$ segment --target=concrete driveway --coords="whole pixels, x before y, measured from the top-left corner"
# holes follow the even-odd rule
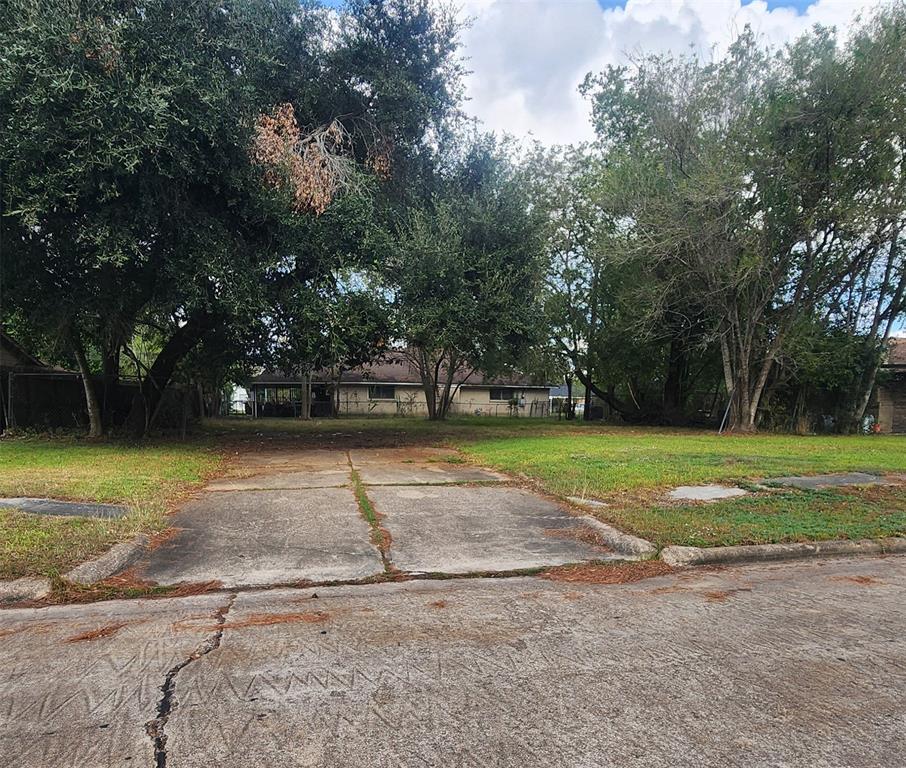
[[[291,450],[250,453],[241,456],[225,476],[209,484],[205,491],[187,504],[171,520],[176,533],[155,549],[136,571],[139,578],[165,585],[217,581],[227,588],[363,580],[391,570],[456,574],[512,571],[616,557],[580,519],[555,502],[507,484],[507,477],[461,463],[454,452],[441,449],[414,449],[372,449],[351,451]],[[357,487],[380,517],[380,530],[366,519]]]
[[[269,766],[273,768],[422,767],[614,766],[863,768],[902,765],[906,744],[906,556],[871,559],[814,561],[683,573],[612,587],[522,577],[218,593],[180,599],[144,600],[0,611],[0,768]]]

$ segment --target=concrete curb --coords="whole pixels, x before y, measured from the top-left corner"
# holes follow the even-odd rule
[[[677,567],[696,565],[774,561],[815,557],[888,554],[893,553],[906,553],[906,538],[891,537],[882,539],[853,540],[837,540],[818,542],[737,546],[705,548],[678,546],[670,546],[661,550],[660,558],[670,565]]]
[[[64,575],[65,580],[73,583],[83,585],[89,585],[104,579],[136,562],[148,547],[150,542],[149,536],[140,534],[130,541],[117,544],[99,557],[81,564],[77,566]]]
[[[23,577],[15,580],[7,581],[0,581],[0,604],[16,602],[24,600],[35,600],[47,596],[51,591],[51,581],[46,578]]]
[[[656,547],[646,540],[625,533],[590,516],[583,516],[579,519],[597,532],[610,547],[619,553],[639,559],[650,559],[656,557],[657,553]]]

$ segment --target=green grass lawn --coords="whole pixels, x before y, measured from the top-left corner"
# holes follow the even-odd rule
[[[663,546],[670,544],[704,546],[885,536],[906,534],[906,487],[809,491],[771,491],[714,503],[664,503],[663,491],[676,486],[718,482],[750,485],[753,480],[795,474],[818,474],[839,471],[906,472],[906,439],[896,436],[813,436],[773,435],[723,436],[702,432],[643,429],[601,429],[590,431],[588,427],[563,434],[550,433],[518,438],[495,437],[464,441],[459,447],[472,461],[535,481],[553,495],[589,497],[606,501],[610,507],[595,512],[600,518]]]
[[[222,459],[207,443],[130,445],[114,442],[95,444],[80,440],[32,438],[0,440],[0,497],[27,496],[127,504],[131,511],[125,518],[111,520],[88,518],[38,516],[0,509],[0,580],[29,575],[55,575],[80,562],[102,552],[111,545],[139,532],[154,533],[167,528],[166,512],[184,494],[217,468]]]
[[[587,428],[560,434],[526,435],[520,439],[500,438],[470,440],[462,443],[462,450],[475,461],[512,473],[523,473],[541,481],[547,489],[560,495],[585,495],[599,497],[630,491],[663,488],[712,482],[731,482],[794,474],[813,474],[849,470],[906,472],[906,439],[898,436],[809,436],[779,435],[721,436],[712,433],[647,429],[603,429],[591,434]]]
[[[234,446],[239,450],[277,449],[281,446],[343,448],[374,445],[444,445],[458,448],[468,461],[507,472],[558,496],[583,496],[605,500],[610,506],[596,513],[603,519],[663,546],[669,544],[710,545],[881,536],[906,534],[906,486],[826,491],[771,491],[713,504],[673,504],[663,501],[664,490],[678,485],[711,482],[744,483],[773,476],[855,470],[906,473],[906,438],[886,436],[806,437],[783,435],[721,436],[701,431],[621,428],[538,419],[464,418],[438,424],[419,419],[361,418],[304,422],[290,419],[235,420],[224,419],[208,422],[193,441],[137,445],[114,441],[95,443],[71,438],[0,439],[0,496],[32,496],[129,504],[133,512],[121,520],[42,517],[0,510],[0,579],[57,574],[139,531],[154,533],[167,527],[166,512],[222,463],[220,448]]]

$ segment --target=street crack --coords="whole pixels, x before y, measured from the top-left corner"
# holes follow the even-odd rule
[[[145,729],[154,746],[154,768],[167,768],[167,738],[165,728],[172,711],[179,705],[175,695],[177,677],[181,670],[190,664],[220,647],[226,618],[238,595],[233,592],[225,605],[216,610],[214,616],[216,620],[217,628],[212,635],[201,642],[189,656],[169,669],[160,688],[162,695],[157,706],[157,716],[146,723]]]

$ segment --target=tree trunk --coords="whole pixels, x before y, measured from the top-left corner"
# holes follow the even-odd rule
[[[301,407],[300,418],[303,420],[311,420],[311,373],[307,373],[302,376],[302,388]]]
[[[453,385],[454,378],[459,367],[458,362],[454,357],[452,353],[447,356],[446,365],[446,375],[443,389],[441,393],[440,409],[440,419],[446,419],[449,413],[454,392]]]
[[[119,381],[120,351],[119,339],[115,343],[110,343],[104,351],[103,362],[103,396],[102,407],[104,430],[108,429],[113,425],[114,413],[113,403],[115,395],[115,391]]]
[[[862,422],[874,388],[878,372],[883,356],[877,354],[869,371],[857,400],[851,416],[851,426],[858,427]],[[880,342],[887,344],[895,322],[901,312],[901,308],[906,297],[906,270],[904,270],[892,295],[888,308],[888,315]],[[899,229],[896,229],[890,246],[891,252],[888,257],[890,263],[895,263],[899,248]],[[872,329],[872,336],[878,333],[880,316],[878,315]],[[879,303],[883,297],[878,298]]]
[[[334,418],[340,417],[340,386],[342,375],[342,369],[338,367],[335,374],[332,378],[331,384],[332,388],[331,395],[331,413]]]
[[[574,420],[575,414],[574,415],[573,398],[572,394],[573,392],[573,377],[568,375],[565,377],[565,381],[567,392],[566,415],[566,420]]]
[[[437,395],[437,378],[440,363],[432,364],[424,350],[418,350],[417,364],[426,400],[426,409],[429,420],[438,420]]]
[[[670,342],[666,375],[663,388],[662,399],[664,414],[670,423],[681,421],[687,394],[687,384],[689,373],[689,357],[685,341],[677,336],[673,336]]]
[[[583,406],[583,421],[591,421],[591,408],[592,388],[590,374],[586,373],[584,379],[580,373],[579,376],[585,387]]]
[[[102,436],[104,431],[103,422],[103,414],[101,406],[92,377],[84,347],[77,331],[70,329],[70,343],[75,356],[80,374],[82,379],[89,419],[89,438],[98,438]]]
[[[141,382],[139,392],[135,395],[127,422],[127,428],[136,437],[142,437],[148,434],[158,413],[165,389],[169,383],[177,366],[196,345],[208,331],[215,327],[218,317],[215,313],[205,310],[191,314],[185,324],[179,327],[165,344]]]

